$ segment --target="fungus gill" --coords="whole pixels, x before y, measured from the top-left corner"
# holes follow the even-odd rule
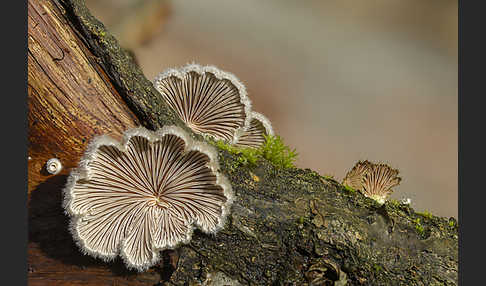
[[[120,255],[128,267],[142,271],[160,261],[159,250],[176,247],[180,243],[186,243],[191,239],[193,224],[206,233],[214,233],[222,228],[232,200],[231,186],[225,177],[217,171],[219,167],[216,152],[212,147],[202,142],[193,141],[180,127],[167,126],[155,132],[140,127],[126,131],[121,143],[107,136],[97,137],[92,141],[80,162],[79,167],[71,172],[65,190],[64,208],[71,217],[70,229],[75,241],[84,253],[109,261]]]

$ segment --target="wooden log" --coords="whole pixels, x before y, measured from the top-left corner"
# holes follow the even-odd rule
[[[81,0],[53,1],[28,0],[29,166],[29,242],[28,247],[29,285],[458,285],[458,226],[455,220],[417,213],[408,206],[392,201],[381,206],[357,192],[350,192],[337,182],[310,170],[277,168],[263,158],[256,167],[240,165],[237,156],[220,149],[221,168],[231,181],[236,196],[226,227],[214,236],[195,231],[192,241],[174,251],[164,251],[164,263],[141,273],[127,270],[119,260],[108,263],[81,254],[67,230],[68,219],[61,207],[61,192],[69,172],[76,164],[90,139],[96,135],[109,133],[116,137],[128,128],[139,125],[154,129],[170,124],[185,126],[164,103],[150,82],[100,22],[92,17]],[[60,159],[64,167],[58,175],[49,175],[44,167],[46,161],[54,157]]]

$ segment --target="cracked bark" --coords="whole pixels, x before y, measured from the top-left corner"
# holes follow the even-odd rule
[[[307,169],[277,169],[264,159],[254,168],[239,166],[237,160],[225,151],[220,152],[221,169],[231,181],[236,197],[226,227],[216,235],[206,235],[196,230],[190,244],[163,253],[163,263],[143,273],[128,271],[119,260],[109,263],[80,254],[67,230],[68,219],[61,208],[61,191],[70,169],[75,167],[86,145],[93,136],[108,133],[116,137],[128,128],[140,125],[153,129],[170,124],[185,126],[164,103],[129,55],[118,44],[100,22],[93,18],[82,2],[77,0],[51,1],[28,0],[28,65],[29,155],[28,170],[29,216],[28,273],[29,285],[327,285],[458,285],[458,228],[456,220],[418,214],[411,207],[391,201],[382,206],[356,192],[348,192],[338,182]],[[60,174],[53,176],[45,171],[44,162],[53,157],[59,158],[64,167]]]

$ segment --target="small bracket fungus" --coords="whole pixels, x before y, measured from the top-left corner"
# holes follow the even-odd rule
[[[122,257],[127,267],[142,271],[160,261],[159,250],[174,248],[180,243],[186,243],[190,241],[194,225],[207,233],[215,233],[223,227],[233,197],[231,187],[226,178],[217,171],[219,167],[216,150],[204,143],[192,140],[182,129],[174,126],[167,126],[155,132],[140,127],[127,131],[121,143],[107,136],[96,137],[90,144],[77,169],[71,172],[64,192],[65,196],[64,207],[71,220],[70,229],[75,240],[84,253],[107,260],[114,259],[118,254]]]
[[[366,196],[371,198],[382,204],[385,202],[389,194],[393,193],[392,187],[396,186],[401,182],[401,178],[397,176],[399,172],[397,169],[393,169],[385,164],[375,164],[367,161],[360,161],[354,166],[352,170],[348,172],[343,180],[343,184],[360,191]]]
[[[237,130],[249,125],[251,108],[251,102],[247,95],[244,85],[232,74],[220,70],[213,66],[202,66],[195,64],[190,64],[178,69],[170,69],[158,75],[154,81],[154,87],[160,92],[162,96],[169,105],[190,128],[196,133],[209,135],[217,139],[221,139],[227,142],[233,141],[235,133]]]
[[[46,169],[49,174],[57,175],[62,169],[62,165],[59,159],[55,158],[50,158],[46,163]]]
[[[369,170],[372,163],[368,162],[370,161],[364,160],[366,161],[358,161],[352,169],[348,172],[343,180],[342,184],[350,187],[356,190],[362,190],[364,173],[365,175]]]
[[[269,135],[273,136],[274,134],[270,121],[263,115],[256,112],[251,112],[251,118],[250,125],[248,129],[240,130],[236,136],[235,141],[232,143],[236,146],[247,147],[252,147],[257,148],[264,144],[265,140],[265,135]]]

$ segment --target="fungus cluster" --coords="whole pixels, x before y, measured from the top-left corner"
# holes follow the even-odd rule
[[[96,137],[89,145],[80,163],[79,167],[71,172],[65,190],[64,208],[71,217],[70,229],[78,245],[84,253],[107,260],[111,260],[120,255],[128,267],[142,271],[158,262],[160,250],[176,247],[180,243],[186,243],[190,240],[194,225],[207,233],[215,233],[222,227],[232,200],[231,186],[225,177],[219,173],[217,154],[213,148],[202,142],[193,141],[180,127],[167,126],[155,132],[139,127],[126,132],[121,143],[107,136]]]
[[[260,147],[265,141],[264,135],[273,135],[273,130],[270,121],[263,115],[251,110],[251,103],[244,86],[233,74],[222,71],[213,66],[202,66],[195,64],[190,64],[178,69],[169,69],[157,76],[154,81],[154,87],[159,91],[163,98],[185,123],[190,129],[199,134],[210,136],[217,140],[222,140],[229,144],[244,147]]]
[[[82,252],[109,261],[120,255],[128,267],[142,271],[158,262],[160,250],[175,247],[190,240],[193,228],[197,227],[207,233],[214,233],[222,227],[233,198],[230,184],[224,176],[220,175],[216,151],[205,143],[195,141],[179,127],[167,126],[155,132],[140,127],[126,131],[121,143],[107,136],[96,137],[89,145],[77,169],[72,171],[64,191],[64,208],[71,217],[70,230]],[[251,103],[244,86],[235,76],[213,67],[191,64],[179,69],[169,69],[155,78],[154,85],[165,101],[194,132],[239,147],[252,147],[257,148],[265,143],[265,137],[274,134],[270,121],[263,115],[251,110]]]
[[[401,178],[397,176],[399,172],[397,169],[393,169],[389,166],[385,164],[375,164],[366,160],[364,161],[358,161],[352,169],[348,172],[343,180],[342,184],[350,187],[361,192],[366,196],[371,198],[382,204],[386,201],[387,197],[393,192],[392,188],[396,186],[401,182]]]

